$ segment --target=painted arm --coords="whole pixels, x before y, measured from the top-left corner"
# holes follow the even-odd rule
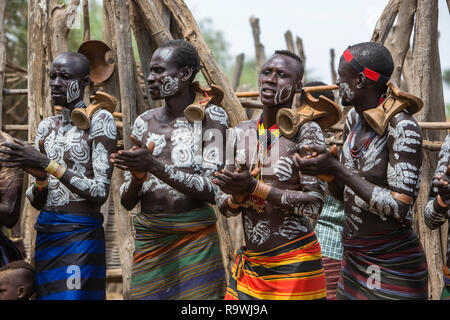
[[[118,167],[124,170],[133,170],[146,171],[175,189],[191,197],[210,203],[215,203],[214,197],[217,190],[216,186],[211,182],[214,171],[222,169],[223,165],[223,151],[225,147],[225,142],[224,135],[229,123],[225,112],[221,107],[214,106],[206,108],[205,119],[206,127],[203,132],[201,121],[193,124],[194,128],[193,136],[194,140],[194,152],[193,154],[180,144],[181,148],[174,147],[172,151],[172,157],[177,162],[174,164],[165,164],[159,160],[146,149],[141,149],[134,151],[121,151],[110,160]],[[188,163],[194,163],[194,168],[197,173],[188,173],[182,170],[183,162]],[[136,196],[130,203],[130,206],[135,205],[139,201]],[[131,179],[130,187],[133,182]],[[218,119],[219,114],[221,118]]]
[[[59,172],[64,171],[63,175],[58,178],[57,173],[53,174],[64,185],[71,191],[82,198],[99,205],[103,204],[109,195],[110,181],[113,169],[108,160],[110,155],[116,150],[117,136],[117,131],[113,117],[108,111],[100,110],[92,117],[89,138],[92,139],[91,153],[87,154],[88,147],[85,140],[80,140],[80,147],[71,154],[75,161],[75,170],[69,169],[60,164],[61,168]],[[39,191],[34,185],[27,191],[27,195],[35,208],[43,208],[42,199],[46,199],[46,194],[47,190]],[[85,170],[84,164],[90,160],[93,172],[93,178],[89,179],[81,175]],[[47,157],[47,163],[41,168],[46,168],[50,162],[50,158]],[[36,141],[42,138],[37,135]]]
[[[450,217],[450,210],[448,210],[448,206],[450,203],[450,189],[449,185],[450,179],[450,134],[448,134],[444,142],[439,154],[437,167],[434,174],[428,200],[424,210],[424,217],[426,226],[432,230],[433,230],[439,227],[447,221]]]

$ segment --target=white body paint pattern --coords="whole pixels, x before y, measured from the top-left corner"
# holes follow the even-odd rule
[[[302,223],[302,221],[295,217],[290,216],[286,216],[282,225],[278,228],[278,232],[274,232],[274,235],[278,235],[285,238],[289,240],[292,240],[296,238],[299,234],[308,232],[308,230]]]
[[[117,132],[112,114],[104,110],[99,110],[91,117],[91,127],[89,131],[87,140],[82,138],[86,131],[78,129],[73,123],[68,121],[67,112],[63,113],[63,125],[56,131],[52,130],[56,125],[56,118],[61,116],[50,117],[44,120],[39,125],[34,146],[39,150],[38,141],[43,139],[46,153],[49,158],[56,161],[72,172],[74,176],[70,180],[70,184],[81,191],[89,190],[89,194],[93,197],[99,196],[106,197],[106,185],[111,184],[106,172],[110,169],[109,157],[108,153],[104,146],[101,142],[95,143],[94,139],[99,138],[116,139]],[[86,200],[70,190],[56,178],[52,175],[49,176],[48,192],[46,206],[61,206],[66,205],[70,202],[86,201]],[[91,162],[93,173],[93,177],[86,176],[86,168]],[[30,200],[31,188],[27,194]],[[98,125],[101,124],[101,131]]]
[[[293,161],[287,157],[281,157],[277,162],[274,169],[274,173],[278,178],[281,181],[286,181],[292,178],[292,167]]]
[[[251,220],[250,219],[246,214],[245,217],[244,227],[248,238],[252,243],[257,245],[261,245],[267,241],[271,234],[270,227],[270,222],[268,219],[264,219],[257,222],[256,225],[253,225]]]
[[[290,84],[283,87],[279,90],[276,93],[274,97],[274,101],[276,105],[279,105],[283,103],[288,100],[291,95],[293,87]]]
[[[165,164],[165,172],[169,174],[169,179],[183,183],[186,187],[201,191],[216,192],[217,186],[212,183],[213,173],[218,170],[218,166],[221,162],[218,148],[214,146],[202,148],[202,143],[203,137],[202,122],[198,122],[192,123],[186,120],[177,119],[174,125],[174,129],[171,135],[170,139],[163,135],[152,132],[145,119],[152,110],[148,110],[137,118],[134,124],[132,134],[140,141],[145,141],[146,145],[153,141],[155,144],[153,155],[158,158],[170,143],[171,151],[170,155],[172,164]],[[175,189],[150,173],[148,178],[143,184],[140,194],[141,197],[148,193],[153,193],[159,190],[163,190],[169,193],[170,197],[176,200],[184,200],[189,199],[187,195]],[[220,112],[224,110],[218,106],[208,105],[206,111],[211,120],[228,125],[228,117]],[[120,189],[121,194],[128,189],[131,179],[131,175],[129,172],[124,175],[124,182]],[[195,173],[190,173],[183,171],[183,169],[194,168]]]
[[[366,222],[368,215],[364,212],[369,212],[378,216],[385,223],[389,217],[399,220],[403,226],[411,226],[413,219],[413,211],[410,205],[405,217],[404,212],[400,216],[400,203],[394,199],[391,193],[392,189],[397,192],[413,196],[414,201],[417,196],[420,184],[421,167],[417,167],[410,157],[416,157],[416,150],[421,147],[421,134],[417,123],[404,113],[399,113],[392,118],[387,127],[386,132],[383,136],[375,136],[362,156],[355,158],[351,157],[350,147],[355,148],[353,139],[351,147],[347,144],[351,131],[356,125],[359,120],[359,116],[353,108],[349,113],[345,123],[345,129],[347,133],[346,140],[343,145],[341,156],[341,162],[355,174],[361,175],[363,179],[369,179],[368,172],[377,172],[379,166],[386,169],[386,179],[388,187],[375,186],[372,193],[370,203],[365,203],[355,192],[345,185],[344,192],[344,202],[346,206],[346,216],[344,233],[350,235],[358,231]],[[384,153],[387,148],[389,152],[388,156]]]
[[[354,99],[355,94],[350,88],[350,86],[346,83],[341,82],[339,85],[338,91],[340,98],[346,101],[350,101]]]
[[[424,214],[424,219],[427,226],[429,228],[432,230],[436,229],[442,226],[445,222],[450,221],[450,210],[448,209],[441,212],[437,212],[434,208],[434,203],[438,193],[438,188],[432,186],[429,195],[428,201],[425,207]],[[446,137],[440,150],[438,158],[438,163],[435,172],[433,176],[432,184],[437,179],[433,178],[439,175],[444,175],[447,169],[450,164],[450,132]],[[447,241],[447,249],[446,266],[450,269],[450,233],[449,231]],[[450,205],[450,201],[445,201],[446,205]],[[449,229],[450,232],[450,226]]]

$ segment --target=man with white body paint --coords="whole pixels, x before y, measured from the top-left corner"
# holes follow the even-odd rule
[[[434,175],[428,201],[424,211],[425,224],[432,230],[436,229],[440,227],[450,220],[450,209],[449,211],[450,200],[450,132],[446,138],[441,148],[438,159],[438,163]],[[448,234],[446,259],[443,266],[443,277],[444,283],[441,300],[450,300],[450,231]]]
[[[121,202],[126,209],[131,210],[140,202],[141,211],[133,220],[136,233],[133,270],[131,282],[131,295],[133,299],[222,299],[224,295],[225,279],[214,210],[209,204],[213,204],[217,187],[211,181],[213,172],[222,168],[225,139],[225,132],[229,125],[226,112],[219,106],[208,103],[203,121],[189,122],[184,115],[184,110],[193,103],[197,93],[193,81],[200,68],[200,60],[197,52],[191,44],[181,39],[167,42],[158,48],[152,56],[148,81],[151,99],[165,99],[165,106],[144,112],[135,121],[131,138],[135,145],[131,150],[121,151],[111,156],[111,163],[125,171],[125,181],[121,188]]]
[[[83,98],[85,88],[89,83],[89,63],[86,57],[79,53],[67,52],[56,57],[50,68],[50,85],[53,103],[62,107],[62,114],[46,118],[39,124],[34,146],[18,140],[13,143],[4,143],[10,150],[0,148],[1,152],[9,155],[8,159],[2,159],[22,168],[32,175],[32,186],[27,190],[26,195],[34,208],[41,210],[35,227],[37,231],[35,254],[36,284],[36,298],[64,300],[105,299],[106,270],[105,241],[100,208],[109,195],[110,183],[113,167],[108,161],[110,154],[116,151],[117,137],[116,125],[111,113],[102,109],[95,112],[90,119],[90,128],[83,130],[76,128],[71,119],[71,111],[77,108],[86,108]]]
[[[227,140],[232,156],[228,157],[225,169],[215,173],[215,182],[221,189],[216,196],[216,201],[222,213],[226,216],[236,216],[241,213],[243,222],[246,246],[237,251],[237,257],[225,298],[230,300],[267,299],[322,299],[326,297],[325,278],[322,266],[321,251],[309,218],[316,219],[319,215],[324,202],[324,183],[317,178],[300,174],[294,163],[294,155],[304,145],[325,145],[322,130],[316,122],[306,122],[300,128],[296,137],[289,139],[281,135],[276,122],[277,111],[283,108],[290,108],[296,92],[300,92],[302,88],[303,65],[299,57],[287,50],[279,50],[263,65],[258,81],[261,101],[264,105],[260,119],[242,122],[232,129]]]
[[[316,153],[316,157],[309,159],[296,156],[300,169],[303,173],[312,175],[327,174],[333,175],[334,179],[328,183],[330,193],[337,199],[344,202],[345,219],[342,239],[344,248],[341,275],[338,285],[337,299],[427,299],[428,272],[425,255],[419,240],[412,228],[413,218],[413,206],[419,190],[422,158],[422,132],[415,119],[404,109],[391,118],[384,133],[380,135],[376,134],[363,115],[364,111],[377,107],[384,99],[387,88],[386,84],[393,71],[393,61],[390,53],[383,45],[371,42],[357,44],[348,48],[341,57],[338,72],[339,92],[343,106],[353,106],[346,119],[343,135],[343,146],[340,161],[324,148],[316,147],[307,148]]]

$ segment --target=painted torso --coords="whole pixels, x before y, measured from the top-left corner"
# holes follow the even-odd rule
[[[292,205],[294,211],[289,211],[265,201],[263,210],[257,210],[251,200],[247,200],[242,212],[244,230],[246,245],[248,249],[260,252],[273,248],[291,241],[313,231],[310,220],[302,213],[312,214],[320,209],[319,201],[307,204],[296,201],[300,192],[308,191],[313,192],[319,197],[323,198],[323,193],[326,185],[317,178],[304,175],[294,169],[293,164],[294,155],[302,145],[324,143],[322,132],[316,123],[310,122],[303,125],[300,129],[299,135],[294,139],[290,140],[281,135],[272,145],[269,151],[263,155],[260,180],[273,187],[285,190],[297,191],[294,195],[290,193],[283,194],[282,203]],[[241,122],[233,130],[233,136],[236,158],[243,159],[251,171],[258,163],[257,148],[257,120]],[[232,169],[233,167],[228,165],[233,159],[227,159],[227,168]]]
[[[415,162],[410,159],[421,156],[416,149],[421,147],[421,138],[420,129],[413,117],[406,113],[402,112],[394,116],[389,123],[386,131],[382,136],[376,135],[372,140],[365,151],[358,158],[351,154],[351,148],[355,150],[363,143],[360,138],[358,142],[358,130],[354,130],[353,139],[351,139],[351,131],[356,127],[359,120],[359,116],[353,108],[347,117],[344,130],[344,144],[342,148],[341,161],[347,168],[367,181],[376,185],[372,197],[373,202],[380,206],[391,215],[395,215],[397,204],[389,197],[384,197],[384,193],[389,190],[411,195],[415,201],[420,185],[421,167],[416,167]],[[364,201],[349,187],[345,185],[344,194],[344,206],[345,210],[344,233],[348,238],[402,228],[408,228],[412,226],[413,212],[411,207],[405,219],[401,220],[382,214],[371,205]]]
[[[109,194],[110,179],[113,168],[109,161],[109,155],[116,150],[117,132],[115,122],[111,114],[104,110],[99,110],[92,116],[90,129],[80,130],[70,121],[70,111],[64,107],[61,114],[44,119],[40,124],[37,131],[35,147],[39,149],[38,141],[43,139],[45,151],[49,159],[54,160],[65,167],[71,172],[70,184],[75,188],[84,192],[88,192],[91,197],[107,198]],[[47,200],[43,210],[61,212],[80,212],[87,213],[100,211],[100,205],[89,201],[71,190],[53,175],[49,175]],[[26,195],[31,199],[30,188]]]
[[[153,153],[157,160],[165,165],[165,170],[173,180],[183,183],[189,188],[194,188],[199,191],[211,192],[218,188],[211,182],[214,172],[221,168],[223,161],[219,149],[223,149],[222,140],[218,137],[223,137],[228,124],[228,119],[224,109],[214,105],[207,105],[203,122],[190,123],[184,116],[168,121],[164,115],[164,108],[158,108],[147,111],[138,117],[134,124],[133,135],[146,146],[152,141],[156,144]],[[153,213],[174,213],[185,212],[205,205],[205,202],[189,196],[177,190],[151,174],[143,184],[140,194],[141,202],[141,211],[148,214]],[[131,173],[125,171],[125,182],[121,188],[121,192],[128,188]],[[221,127],[221,130],[211,129],[214,121],[214,127]],[[212,139],[213,143],[207,143]]]

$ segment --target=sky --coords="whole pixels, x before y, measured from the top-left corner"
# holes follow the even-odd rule
[[[305,67],[314,79],[323,81],[327,83],[331,83],[330,60],[330,48],[334,48],[336,56],[335,63],[337,65],[339,57],[348,45],[369,41],[372,35],[376,23],[389,0],[345,0],[341,1],[329,0],[312,1],[308,0],[226,0],[184,0],[197,21],[207,18],[212,20],[212,27],[223,32],[225,39],[229,44],[229,52],[233,58],[240,53],[244,53],[246,57],[255,57],[253,36],[249,20],[252,15],[259,19],[260,39],[265,48],[266,57],[270,56],[276,49],[286,49],[284,34],[288,29],[292,32],[294,39],[298,36],[302,38],[305,55]],[[441,65],[443,69],[450,69],[450,14],[445,0],[438,0],[439,6],[439,21],[438,28],[440,32],[439,45]],[[446,102],[450,104],[450,88],[444,84],[444,97]]]

